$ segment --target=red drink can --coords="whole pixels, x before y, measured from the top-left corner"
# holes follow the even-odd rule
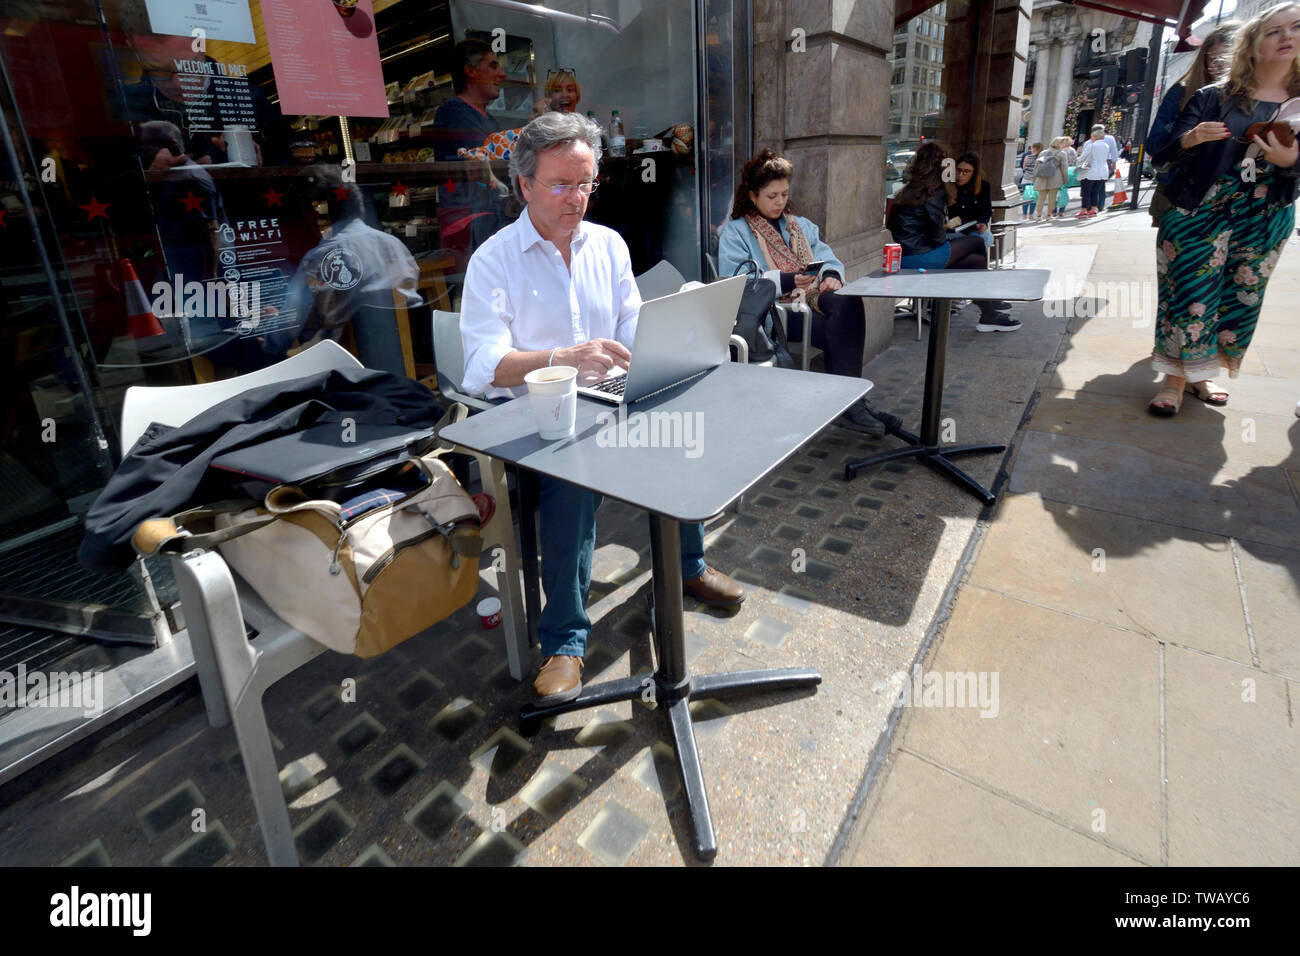
[[[883,256],[883,271],[887,273],[891,273],[899,271],[901,267],[902,250],[900,244],[894,243],[884,245]]]

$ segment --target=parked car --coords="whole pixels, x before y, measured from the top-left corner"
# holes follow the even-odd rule
[[[904,185],[903,172],[894,163],[886,161],[885,166],[885,188],[886,198],[890,199],[894,198]]]

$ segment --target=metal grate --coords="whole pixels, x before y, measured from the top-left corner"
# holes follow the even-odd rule
[[[84,641],[69,635],[23,627],[0,625],[0,672],[14,673],[19,664],[24,664],[28,671],[58,669],[51,666],[79,652],[86,646]]]
[[[75,603],[99,604],[128,613],[147,614],[152,611],[141,581],[134,573],[102,574],[86,570],[76,561],[76,552],[82,536],[82,527],[78,524],[61,530],[0,555],[0,591]],[[169,562],[163,559],[150,559],[146,562],[160,605],[167,607],[179,601]]]

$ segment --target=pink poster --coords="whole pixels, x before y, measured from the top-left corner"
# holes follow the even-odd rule
[[[371,0],[262,0],[262,11],[282,113],[291,114],[387,117],[388,111]]]

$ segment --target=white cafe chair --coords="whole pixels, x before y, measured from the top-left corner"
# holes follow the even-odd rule
[[[279,619],[244,581],[237,580],[218,552],[195,552],[171,559],[210,725],[218,727],[233,723],[270,864],[295,867],[299,863],[261,697],[270,686],[328,649]],[[128,388],[122,415],[122,446],[128,450],[153,422],[178,427],[203,411],[246,390],[331,369],[360,367],[360,362],[333,341],[326,340],[275,365],[234,378],[189,386]],[[528,652],[510,506],[502,465],[477,455],[485,491],[495,499],[496,513],[483,531],[485,553],[500,545],[506,554],[506,572],[495,581],[502,598],[502,628],[510,674],[522,681]],[[259,632],[251,642],[246,638],[245,620]]]

